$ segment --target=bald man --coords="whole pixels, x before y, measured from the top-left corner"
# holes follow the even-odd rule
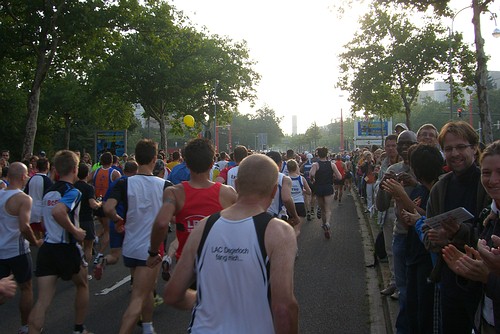
[[[32,203],[32,199],[22,191],[28,179],[28,169],[23,163],[15,162],[10,165],[8,176],[9,185],[5,189],[0,191],[0,278],[8,277],[12,273],[20,288],[20,303],[19,307],[21,315],[21,326],[18,333],[28,333],[28,319],[33,303],[32,278],[32,261],[30,252],[29,243],[38,246],[42,244],[43,240],[37,240],[30,226],[30,220]]]
[[[190,333],[298,333],[298,305],[294,295],[293,280],[294,262],[297,244],[293,228],[287,223],[267,213],[267,209],[271,203],[277,190],[278,167],[272,159],[264,155],[257,154],[246,157],[240,164],[236,181],[238,196],[236,203],[216,214],[202,220],[193,230],[171,279],[166,288],[164,296],[166,302],[180,309],[193,310],[193,315]],[[197,291],[188,289],[196,277]]]

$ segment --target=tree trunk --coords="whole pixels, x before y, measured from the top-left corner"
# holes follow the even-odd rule
[[[58,5],[54,5],[49,2],[45,4],[44,17],[44,21],[40,35],[40,39],[35,48],[37,57],[35,73],[31,90],[28,96],[28,119],[26,125],[25,137],[23,143],[22,157],[33,153],[34,144],[37,130],[37,120],[38,116],[41,87],[50,67],[58,45],[58,35],[56,25],[59,14],[63,9],[65,1],[61,0]]]
[[[411,110],[409,106],[408,106],[406,107],[405,108],[405,114],[406,124],[409,130],[411,130],[411,120],[410,118],[411,114]]]
[[[488,79],[487,58],[484,51],[484,40],[481,35],[480,16],[483,10],[481,5],[479,4],[479,0],[472,0],[473,8],[473,19],[472,21],[474,26],[477,64],[475,79],[478,101],[479,112],[481,127],[481,135],[480,140],[486,144],[493,142],[493,138],[491,120],[491,116],[489,108],[488,98],[487,77]]]
[[[37,130],[37,120],[38,116],[39,106],[40,93],[41,89],[40,85],[34,85],[28,96],[28,117],[25,130],[25,135],[23,143],[22,157],[33,154],[34,144],[36,134]]]
[[[70,134],[71,118],[69,115],[65,115],[65,146],[66,150],[69,150],[70,146]]]
[[[160,146],[159,148],[165,150],[163,151],[167,152],[167,130],[166,121],[164,116],[163,114],[159,117],[158,121],[160,128]]]

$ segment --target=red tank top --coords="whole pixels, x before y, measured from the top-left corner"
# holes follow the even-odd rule
[[[337,161],[336,159],[335,164],[340,173],[342,177],[342,180],[345,176],[345,169],[344,169],[342,161],[338,160]]]
[[[220,211],[223,209],[219,201],[219,197],[221,184],[217,182],[209,188],[192,188],[187,181],[183,181],[182,184],[184,188],[185,196],[184,206],[182,208],[176,215],[176,234],[178,241],[178,247],[176,253],[176,258],[179,259],[181,255],[184,246],[190,233],[199,221],[201,221],[205,217]]]

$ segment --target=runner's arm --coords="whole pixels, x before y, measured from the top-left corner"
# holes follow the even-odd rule
[[[86,232],[82,229],[75,226],[71,221],[68,215],[69,209],[64,203],[60,202],[53,207],[52,211],[52,215],[55,221],[69,233],[73,235],[76,240],[80,241],[84,239]]]
[[[169,223],[176,212],[177,204],[177,200],[174,191],[174,187],[169,187],[164,190],[163,199],[163,204],[158,213],[153,224],[150,241],[150,245],[149,249],[153,252],[157,251],[159,249],[160,245],[165,239],[168,229]],[[153,266],[161,262],[161,258],[158,256],[152,260],[152,258],[148,259],[148,265]]]
[[[193,284],[195,277],[195,264],[196,254],[207,219],[207,217],[197,224],[191,233],[184,248],[181,256],[170,280],[166,286],[164,292],[164,299],[166,303],[182,310],[192,310],[196,301],[196,291],[188,288]]]
[[[302,183],[304,187],[304,193],[307,195],[311,195],[312,192],[306,179],[302,176],[301,175],[302,181]]]
[[[19,213],[18,217],[19,223],[19,228],[21,232],[25,239],[29,241],[33,245],[40,246],[43,241],[36,238],[31,228],[30,224],[30,220],[32,204],[32,198],[26,195],[27,196],[22,196],[21,202],[19,208]]]
[[[332,162],[331,164],[333,171],[334,178],[338,180],[342,180],[342,176],[337,167],[335,164],[335,163]]]
[[[318,169],[318,165],[317,163],[313,163],[310,171],[310,179],[313,184],[315,181],[315,175]]]
[[[294,230],[288,225],[276,219],[270,221],[265,234],[265,245],[270,261],[272,264],[270,274],[271,298],[271,309],[273,316],[274,327],[276,333],[298,333],[298,313],[299,309],[297,301],[294,295],[294,287],[293,283],[295,256],[297,247],[296,239]]]

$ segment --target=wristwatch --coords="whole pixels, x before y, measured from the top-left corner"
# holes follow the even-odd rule
[[[149,249],[148,248],[148,253],[150,257],[155,257],[159,255],[159,252],[157,251],[152,251]]]

